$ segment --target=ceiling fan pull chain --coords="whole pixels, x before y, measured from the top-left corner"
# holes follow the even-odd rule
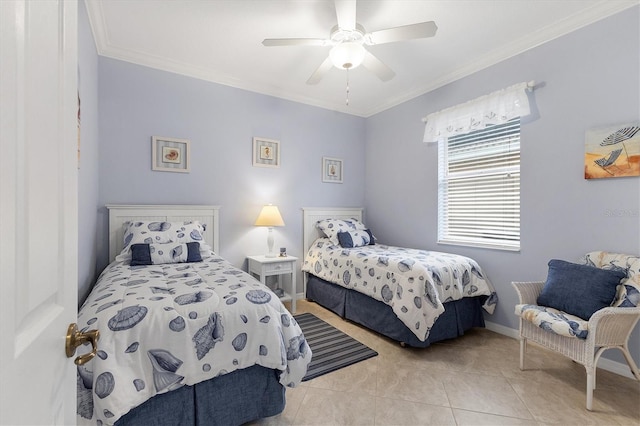
[[[349,70],[347,67],[346,71],[347,75],[346,88],[346,104],[348,107],[349,103]]]

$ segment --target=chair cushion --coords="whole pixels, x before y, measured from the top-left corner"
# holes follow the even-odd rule
[[[588,322],[576,316],[565,313],[556,309],[537,305],[519,304],[515,308],[515,313],[522,318],[545,330],[555,334],[582,339],[586,339],[588,332]]]
[[[595,251],[586,254],[581,260],[580,263],[604,269],[618,269],[626,272],[626,277],[622,279],[617,289],[616,297],[612,306],[619,307],[633,307],[640,306],[640,256],[608,252],[604,251]]]
[[[554,308],[563,312],[580,317],[584,320],[588,320],[594,312],[612,304],[616,294],[616,289],[620,282],[626,275],[625,271],[601,269],[593,266],[576,264],[560,260],[554,259],[548,262],[549,269],[546,282],[537,300],[538,305]]]

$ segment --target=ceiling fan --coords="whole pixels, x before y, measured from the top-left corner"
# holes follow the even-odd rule
[[[335,5],[338,24],[332,28],[328,39],[306,38],[292,38],[264,39],[262,43],[265,46],[285,46],[296,45],[321,46],[333,46],[328,56],[306,82],[311,85],[317,84],[328,71],[334,66],[340,69],[349,70],[361,65],[383,81],[387,81],[395,76],[395,72],[376,57],[363,46],[367,46],[421,38],[426,38],[434,36],[437,30],[436,24],[432,21],[385,29],[368,33],[363,26],[356,22],[356,0],[335,0]]]

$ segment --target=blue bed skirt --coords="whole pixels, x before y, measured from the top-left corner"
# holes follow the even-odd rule
[[[427,347],[436,342],[459,337],[472,327],[485,327],[482,305],[486,296],[467,298],[445,303],[445,311],[436,320],[426,341],[419,340],[396,316],[391,307],[359,292],[336,285],[309,274],[307,282],[306,297],[344,318],[364,326],[385,336],[397,341],[413,347]]]
[[[278,382],[279,371],[255,365],[191,386],[185,386],[170,392],[158,395],[132,410],[116,422],[116,426],[151,425],[175,425],[186,426],[190,425],[209,426],[222,425],[226,426],[239,425],[255,420],[276,415],[284,411],[285,401],[285,388]]]

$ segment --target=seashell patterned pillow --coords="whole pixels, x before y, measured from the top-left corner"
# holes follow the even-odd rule
[[[588,253],[580,259],[579,263],[610,270],[620,270],[625,272],[626,276],[619,284],[617,290],[616,297],[612,306],[617,307],[633,307],[640,306],[640,256],[635,255],[601,251],[594,251]]]
[[[337,245],[339,244],[338,235],[339,232],[346,232],[360,230],[365,230],[366,226],[356,218],[352,218],[350,219],[324,219],[317,222],[316,226],[331,240],[333,244]]]
[[[116,257],[116,261],[130,262],[131,258],[131,246],[134,244],[152,244],[185,243],[196,242],[200,243],[200,253],[202,258],[210,257],[212,249],[204,240],[204,236],[205,226],[198,221],[167,222],[157,221],[131,221],[124,223],[123,245],[123,249],[120,254]]]

